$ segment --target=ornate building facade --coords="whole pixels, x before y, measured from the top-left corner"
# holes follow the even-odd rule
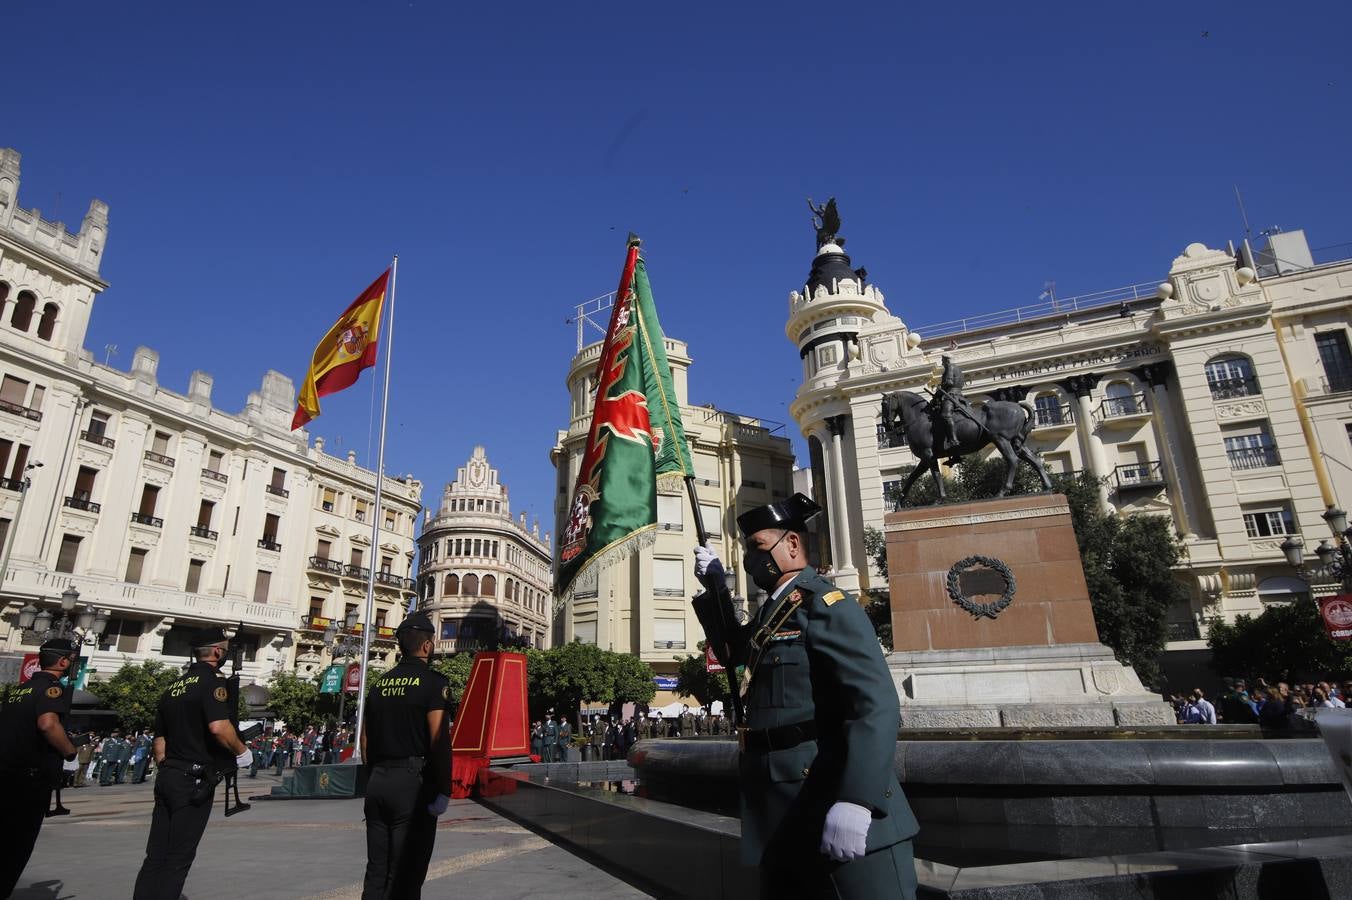
[[[384,480],[385,518],[377,548],[369,545],[375,474],[357,465],[353,454],[337,459],[289,428],[296,396],[290,379],[271,370],[237,415],[213,406],[211,375],[195,371],[182,394],[157,381],[158,354],[146,347],[136,349],[129,372],[99,364],[83,345],[93,303],[107,285],[98,276],[109,225],[107,205],[94,200],[77,234],[17,206],[20,154],[0,149],[0,546],[9,548],[0,590],[4,613],[0,641],[10,657],[36,649],[36,634],[17,628],[17,613],[26,606],[52,611],[68,587],[79,591],[79,603],[104,611],[108,624],[83,650],[97,676],[105,678],[127,661],[187,662],[187,634],[207,624],[245,627],[245,676],[261,682],[299,660],[306,672],[326,659],[316,643],[330,617],[342,615],[346,603],[364,602],[367,566],[379,565],[376,623],[396,624],[415,585],[410,577],[421,485],[411,478]],[[388,628],[376,645],[381,656],[394,648]]]
[[[703,633],[689,601],[701,589],[693,577],[693,550],[697,542],[694,514],[685,491],[658,489],[658,530],[655,541],[621,562],[584,574],[571,602],[556,614],[555,641],[595,643],[606,649],[633,654],[650,664],[656,676],[674,679],[676,657],[694,653]],[[794,457],[783,425],[688,402],[687,375],[691,360],[685,342],[666,338],[666,351],[687,437],[691,445],[701,517],[711,536],[711,543],[728,570],[735,595],[757,601],[757,590],[744,574],[735,519],[741,512],[791,495]],[[565,522],[590,423],[594,396],[594,374],[602,344],[597,342],[580,348],[570,365],[566,382],[571,400],[570,428],[560,432],[551,456],[556,468],[556,528]],[[660,692],[654,707],[677,698]]]
[[[498,641],[518,641],[529,647],[544,648],[550,646],[552,548],[549,533],[541,539],[538,521],[528,527],[525,512],[513,519],[507,487],[500,482],[498,469],[492,467],[482,446],[476,446],[466,465],[457,469],[456,480],[446,485],[436,516],[428,509],[418,541],[420,608],[430,613],[439,628],[440,652],[466,651]]]
[[[1187,552],[1179,574],[1191,588],[1191,603],[1170,611],[1171,650],[1202,650],[1208,620],[1261,612],[1264,604],[1334,591],[1334,584],[1288,565],[1281,546],[1288,537],[1304,538],[1308,556],[1329,531],[1321,517],[1328,506],[1352,504],[1352,352],[1348,352],[1352,286],[1352,244],[1311,253],[1301,232],[1274,235],[1262,251],[1244,246],[1219,250],[1192,243],[1168,266],[1166,278],[1098,294],[911,329],[834,241],[819,247],[806,286],[790,293],[786,333],[803,359],[803,383],[790,410],[809,442],[813,473],[828,508],[828,550],[842,584],[855,589],[881,584],[862,547],[865,527],[884,528],[884,517],[915,457],[881,427],[881,396],[892,391],[922,392],[941,356],[947,355],[965,369],[969,400],[1010,399],[1029,403],[1034,419],[1029,443],[1050,471],[1088,471],[1101,480],[1101,504],[1120,513],[1170,516]]]

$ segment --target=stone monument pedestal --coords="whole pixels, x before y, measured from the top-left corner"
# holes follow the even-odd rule
[[[1172,708],[1144,688],[1134,670],[1116,661],[1111,650],[1099,642],[1065,496],[1042,494],[901,510],[885,516],[894,648],[888,660],[900,698],[902,727],[1031,727],[1175,724]]]

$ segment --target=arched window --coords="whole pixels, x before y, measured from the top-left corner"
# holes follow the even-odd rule
[[[481,587],[481,595],[488,597],[496,597],[496,577],[490,574],[483,577]]]
[[[1039,427],[1053,426],[1064,424],[1069,421],[1069,409],[1062,404],[1059,396],[1055,391],[1038,394],[1034,400],[1035,412],[1035,424]]]
[[[1258,597],[1263,604],[1309,602],[1308,588],[1305,582],[1297,578],[1286,576],[1275,576],[1261,580],[1258,585]]]
[[[504,590],[504,599],[510,600],[514,599],[514,589],[515,583],[511,577],[506,579]]]
[[[58,308],[55,303],[46,303],[43,308],[38,327],[37,334],[40,339],[45,340],[51,340],[56,322]]]
[[[1105,400],[1102,407],[1105,414],[1109,416],[1124,416],[1135,415],[1142,411],[1140,402],[1130,384],[1124,381],[1114,381],[1107,385],[1105,392]]]
[[[1205,367],[1206,376],[1213,399],[1220,400],[1262,394],[1250,358],[1237,355],[1229,355],[1216,358],[1208,362]]]
[[[458,575],[450,574],[444,579],[443,590],[443,596],[458,596],[460,585]]]
[[[23,291],[18,295],[14,309],[11,316],[11,326],[20,331],[27,332],[31,325],[31,321],[36,305],[36,297],[31,291]]]
[[[479,580],[477,576],[472,574],[464,577],[463,582],[463,593],[467,596],[479,596]]]
[[[0,310],[3,310],[3,304],[7,301],[11,288],[9,284],[5,282],[0,282]]]

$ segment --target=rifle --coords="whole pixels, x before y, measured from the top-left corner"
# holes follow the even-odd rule
[[[262,724],[257,724],[243,733],[239,733],[239,695],[242,659],[244,648],[243,644],[244,626],[241,620],[227,647],[227,652],[231,665],[231,674],[226,678],[227,701],[229,712],[229,719],[239,735],[241,742],[247,742],[262,733]],[[224,774],[224,815],[228,817],[249,810],[252,805],[241,801],[238,785],[238,767],[231,762]],[[231,800],[232,792],[234,802],[232,806]]]
[[[700,581],[705,589],[714,596],[724,636],[730,638],[735,630],[735,618],[732,614],[732,599],[725,582],[710,577],[706,574]],[[734,725],[740,726],[745,723],[737,669],[728,653],[725,658],[718,653],[719,648],[715,646],[715,653],[725,665]],[[704,525],[694,483],[694,476],[686,475],[684,480],[694,517],[699,545],[706,545],[710,536]]]

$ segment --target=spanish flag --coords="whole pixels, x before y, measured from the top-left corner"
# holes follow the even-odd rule
[[[319,398],[335,393],[354,384],[362,370],[376,364],[381,316],[390,273],[388,268],[351,304],[318,344],[302,386],[291,429],[295,430],[320,415]]]

